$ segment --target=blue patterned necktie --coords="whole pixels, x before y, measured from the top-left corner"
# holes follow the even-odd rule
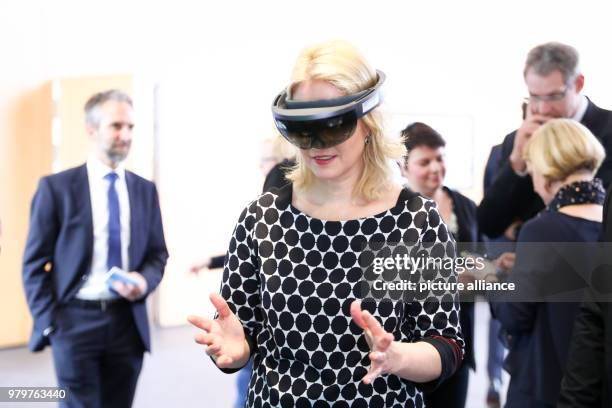
[[[108,208],[109,212],[108,227],[108,242],[107,267],[109,270],[114,266],[122,268],[121,241],[121,234],[120,211],[119,201],[115,185],[118,176],[114,171],[105,176],[105,179],[109,181],[108,198]]]

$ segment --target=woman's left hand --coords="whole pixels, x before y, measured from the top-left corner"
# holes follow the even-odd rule
[[[392,373],[394,364],[397,359],[394,346],[394,336],[384,330],[378,321],[367,311],[361,309],[360,301],[356,300],[350,306],[351,315],[356,324],[364,330],[364,333],[371,350],[369,357],[371,361],[371,365],[367,374],[363,377],[362,381],[366,384],[372,383],[376,377],[383,374]]]

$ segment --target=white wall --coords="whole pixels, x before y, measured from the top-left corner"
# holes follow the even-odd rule
[[[237,216],[243,206],[257,195],[262,181],[257,169],[258,141],[272,132],[269,107],[273,97],[288,81],[292,64],[300,49],[311,43],[337,37],[354,42],[376,67],[386,72],[388,79],[385,89],[387,111],[401,114],[471,118],[473,125],[473,144],[466,144],[466,157],[474,156],[472,179],[464,184],[474,186],[467,193],[478,199],[484,161],[491,146],[519,124],[521,99],[526,93],[520,73],[527,50],[542,41],[555,40],[571,43],[581,51],[586,79],[585,93],[601,106],[612,108],[612,59],[608,50],[612,27],[608,22],[611,9],[606,2],[531,1],[497,2],[475,1],[402,2],[330,1],[289,2],[283,1],[168,2],[153,4],[119,1],[64,1],[42,2],[27,0],[0,4],[0,49],[9,51],[3,58],[0,92],[58,77],[123,73],[148,76],[158,82],[158,181],[171,257],[161,295],[161,321],[167,324],[182,323],[186,313],[198,310],[208,314],[205,293],[218,289],[219,275],[213,273],[199,278],[187,277],[186,268],[201,255],[224,251]],[[444,132],[447,139],[455,137],[451,132]]]

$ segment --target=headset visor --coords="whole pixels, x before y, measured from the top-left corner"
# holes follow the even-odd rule
[[[277,119],[276,125],[281,134],[292,144],[301,149],[312,149],[310,148],[323,149],[337,145],[345,141],[351,137],[355,130],[357,125],[357,117],[354,111],[350,111],[335,117],[309,121],[296,121]]]
[[[301,149],[322,149],[340,144],[350,138],[356,130],[358,120],[380,104],[380,88],[385,79],[384,73],[377,71],[377,83],[373,86],[357,93],[332,99],[309,101],[291,100],[286,91],[281,92],[275,99],[272,105],[272,110],[276,126],[280,133],[291,143]]]

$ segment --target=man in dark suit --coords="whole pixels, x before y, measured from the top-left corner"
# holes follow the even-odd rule
[[[121,164],[130,150],[133,126],[133,110],[131,97],[120,91],[111,90],[93,95],[85,105],[86,129],[92,143],[92,153],[86,164],[41,179],[32,202],[30,226],[23,262],[23,281],[34,324],[29,346],[32,351],[38,351],[51,344],[59,386],[67,389],[66,407],[131,407],[145,350],[150,351],[150,339],[145,299],[161,281],[168,254],[166,248],[157,193],[154,184],[124,169]],[[105,281],[106,274],[114,266],[126,271],[132,283],[114,283],[110,288]]]
[[[601,270],[601,275],[592,280],[592,290],[588,292],[587,298],[580,307],[573,329],[571,343],[557,407],[562,408],[608,408],[612,406],[612,304],[610,300],[612,285],[612,263],[610,250],[612,241],[612,186],[607,192],[603,215],[602,228],[600,239],[604,253],[603,257],[606,261],[607,267]]]
[[[581,93],[584,83],[584,77],[579,68],[579,57],[577,51],[568,45],[557,43],[547,43],[536,47],[529,52],[524,69],[524,78],[529,94],[529,102],[527,106],[525,118],[520,128],[505,137],[502,146],[500,165],[497,176],[478,207],[478,221],[480,229],[483,233],[492,238],[501,236],[512,223],[517,225],[531,218],[545,206],[534,190],[531,178],[527,176],[525,160],[523,158],[523,148],[534,131],[541,125],[552,118],[572,118],[582,123],[597,137],[606,150],[607,156],[596,176],[602,179],[606,188],[612,181],[612,112],[598,107]]]

